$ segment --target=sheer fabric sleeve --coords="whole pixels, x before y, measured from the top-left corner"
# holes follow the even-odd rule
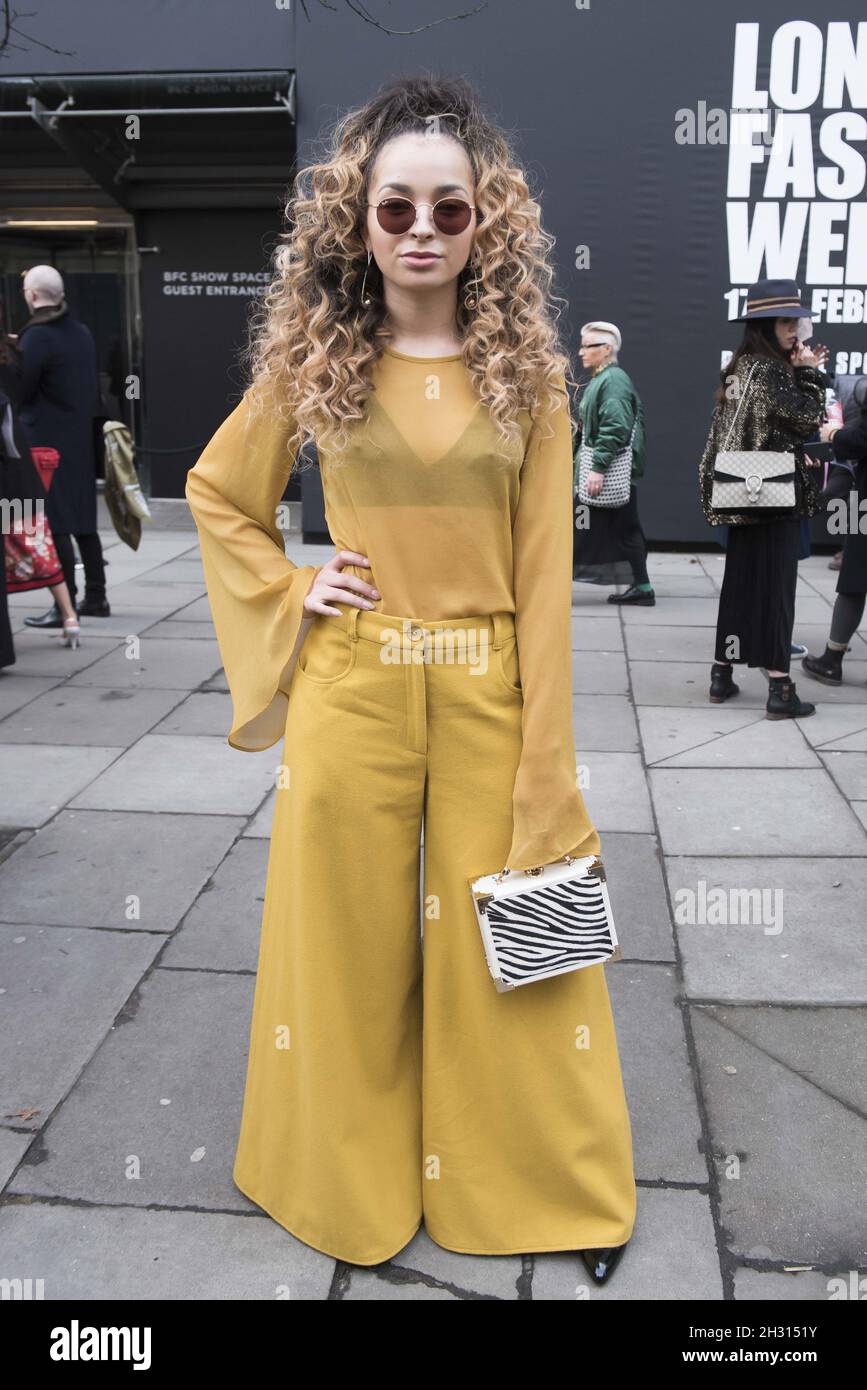
[[[571,426],[565,380],[560,374],[561,407],[534,420],[520,475],[520,493],[513,529],[513,572],[519,671],[523,697],[522,750],[513,790],[513,835],[507,866],[511,869],[534,867],[560,859],[565,852],[586,855],[600,852],[600,841],[577,783],[572,714],[571,598],[572,594],[573,516]]]
[[[299,652],[313,619],[303,611],[303,600],[321,566],[297,566],[288,559],[275,515],[293,462],[286,448],[291,429],[273,410],[252,411],[249,388],[242,400],[221,425],[187,475],[185,491],[197,528],[204,573],[216,634],[232,702],[232,725],[226,741],[241,751],[260,751],[274,744],[285,732],[289,687]]]

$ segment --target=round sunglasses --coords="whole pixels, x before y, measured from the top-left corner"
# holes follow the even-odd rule
[[[457,235],[466,230],[470,223],[472,213],[476,210],[474,206],[459,198],[448,197],[441,199],[434,205],[423,203],[415,204],[406,197],[391,196],[377,203],[367,204],[376,208],[378,225],[386,232],[393,235],[405,234],[415,224],[418,206],[431,206],[432,219],[437,230],[446,235]]]

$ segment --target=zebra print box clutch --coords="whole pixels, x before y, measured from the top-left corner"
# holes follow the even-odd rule
[[[600,856],[592,855],[582,858],[569,857],[535,869],[512,871],[506,868],[497,873],[468,880],[489,969],[499,992],[592,965],[621,959],[610,903],[604,867]]]

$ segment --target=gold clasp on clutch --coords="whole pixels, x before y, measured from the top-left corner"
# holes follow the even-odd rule
[[[538,876],[550,865],[541,865],[524,869],[519,871],[528,876]],[[578,856],[574,856],[567,854],[563,854],[559,860],[552,861],[553,863],[564,862],[569,865],[577,861]],[[504,867],[501,871],[493,876],[495,882],[499,883],[505,876],[512,872],[508,867]]]

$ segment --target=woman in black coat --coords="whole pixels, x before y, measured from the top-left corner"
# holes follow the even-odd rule
[[[71,314],[65,298],[58,303],[37,302],[39,292],[24,281],[31,314],[17,336],[22,363],[19,400],[20,418],[32,447],[49,446],[59,450],[60,462],[46,500],[46,514],[72,598],[76,601],[75,561],[72,537],[76,539],[85,569],[85,600],[76,604],[79,613],[107,617],[110,611],[106,600],[104,560],[97,528],[96,459],[94,444],[94,418],[101,414],[101,405],[96,350],[92,332]],[[60,615],[51,610],[37,618],[24,619],[28,626],[60,627]]]
[[[19,508],[21,519],[32,528],[32,515],[42,506],[44,529],[32,534],[42,536],[37,546],[27,556],[26,579],[20,578],[15,570],[15,590],[50,587],[61,616],[65,645],[78,646],[80,629],[47,522],[46,492],[31,455],[29,443],[18,417],[17,407],[20,385],[21,365],[17,350],[6,334],[0,314],[0,501]],[[6,574],[7,540],[0,528],[0,669],[13,665],[16,660],[9,612]]]
[[[820,432],[822,440],[830,443],[835,457],[840,460],[856,459],[857,516],[846,537],[836,589],[837,596],[832,614],[830,633],[824,654],[817,657],[806,655],[801,662],[806,674],[823,683],[838,686],[842,684],[842,659],[863,616],[867,594],[867,377],[856,386],[855,398],[861,411],[854,421],[844,425],[824,424]],[[849,517],[850,498],[841,499]]]

